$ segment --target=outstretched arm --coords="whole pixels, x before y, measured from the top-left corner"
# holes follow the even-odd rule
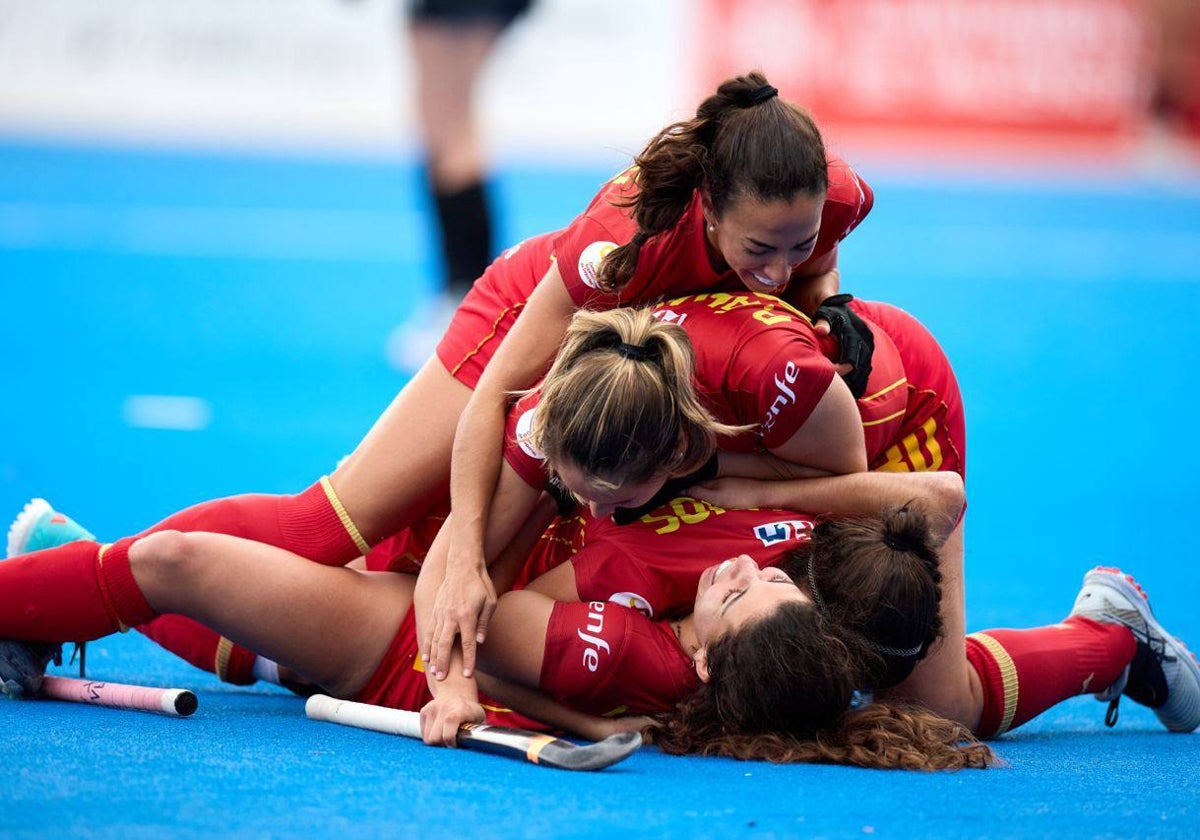
[[[445,548],[445,571],[451,591],[447,596],[448,602],[459,606],[459,621],[443,617],[442,624],[453,625],[452,633],[462,635],[467,646],[484,639],[488,625],[478,626],[478,616],[494,602],[494,593],[479,603],[479,586],[471,598],[452,591],[465,580],[486,578],[489,555],[484,541],[490,540],[488,522],[497,505],[492,502],[501,470],[505,414],[510,393],[530,387],[548,368],[576,309],[556,267],[552,266],[531,294],[527,304],[482,375],[456,429],[451,468],[451,500],[455,523]]]
[[[439,532],[422,565],[414,600],[419,648],[431,674],[440,679],[447,673],[456,639],[461,638],[461,661],[463,676],[470,676],[475,666],[476,647],[485,637],[496,603],[496,592],[488,569],[448,563],[448,550],[459,526],[458,513],[452,510]],[[495,513],[488,521],[483,552],[489,560],[500,555],[518,534],[536,506],[541,491],[529,486],[508,464],[503,464],[495,491]],[[506,567],[504,587],[510,585],[512,577]]]
[[[876,516],[886,507],[902,505],[914,500],[922,504],[934,525],[939,540],[945,540],[959,520],[965,503],[963,479],[955,472],[928,472],[912,473],[867,472],[850,475],[785,480],[719,479],[690,488],[691,495],[722,507],[764,507],[802,511],[816,515],[843,516]]]

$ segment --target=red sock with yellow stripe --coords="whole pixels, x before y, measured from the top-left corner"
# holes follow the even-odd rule
[[[1056,625],[1023,630],[997,629],[968,635],[966,639],[968,661],[979,676],[983,691],[983,711],[975,734],[985,738],[995,737],[1017,727],[1062,701],[1074,696],[1102,691],[1116,681],[1135,654],[1136,643],[1131,632],[1122,625],[1106,624],[1076,615]]]
[[[325,565],[342,565],[369,552],[370,548],[341,504],[327,477],[297,495],[246,494],[205,502],[173,514],[138,536],[164,530],[216,532],[253,540],[285,549]]]
[[[248,685],[256,681],[253,671],[256,654],[246,648],[236,645],[204,625],[190,618],[173,614],[166,614],[135,628],[160,646],[202,670],[215,674],[223,681],[238,685]]]
[[[157,615],[146,601],[132,573],[128,557],[129,547],[137,540],[128,538],[103,548],[96,542],[81,541],[9,559],[0,564],[0,638],[49,642],[76,642],[93,640],[147,621]]]

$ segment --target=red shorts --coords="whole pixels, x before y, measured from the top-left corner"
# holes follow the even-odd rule
[[[855,300],[850,306],[879,325],[890,337],[898,349],[908,381],[908,397],[906,413],[894,444],[871,464],[871,469],[898,472],[957,471],[965,480],[966,464],[966,440],[965,417],[961,393],[950,362],[932,334],[915,318],[897,307],[881,303]]]
[[[388,650],[365,688],[351,700],[359,702],[418,712],[432,697],[428,687],[423,662],[418,655],[414,612],[410,609],[401,624]],[[489,724],[541,731],[548,731],[550,727],[520,715],[481,694],[480,702],[484,707]]]
[[[371,571],[382,571],[418,573],[433,541],[444,523],[449,511],[449,500],[444,500],[439,506],[411,525],[378,543],[366,556],[366,568]]]
[[[552,265],[552,243],[557,231],[533,237],[508,250],[495,260],[475,283],[460,305],[436,350],[438,358],[454,377],[473,390],[487,365],[518,316],[533,290]]]

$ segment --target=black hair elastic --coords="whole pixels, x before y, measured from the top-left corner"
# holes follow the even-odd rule
[[[767,84],[752,90],[747,98],[748,108],[770,99],[778,95],[778,89],[771,85]]]
[[[617,352],[622,356],[628,359],[639,361],[645,361],[651,358],[652,352],[649,348],[641,345],[637,345],[624,342],[621,342],[616,345]]]

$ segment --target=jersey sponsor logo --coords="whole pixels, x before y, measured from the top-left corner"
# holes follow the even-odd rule
[[[608,254],[619,246],[614,242],[608,241],[597,241],[588,245],[580,255],[577,268],[579,276],[586,285],[595,289],[599,289],[599,280],[598,276],[601,263]]]
[[[798,379],[799,370],[794,362],[788,361],[784,367],[782,372],[775,374],[773,380],[776,387],[776,394],[767,410],[762,423],[764,430],[768,430],[772,428],[782,411],[789,405],[796,404],[796,394],[792,387]]]
[[[784,520],[759,525],[754,527],[753,532],[756,538],[766,547],[783,542],[794,541],[804,541],[810,537],[813,523],[807,520]]]
[[[608,600],[621,606],[637,610],[650,618],[654,617],[653,607],[647,599],[637,593],[631,592],[619,592],[611,595]]]
[[[545,460],[545,455],[532,445],[532,428],[537,407],[526,410],[518,419],[515,432],[516,440],[522,451],[531,457],[540,460]]]
[[[658,309],[652,313],[652,317],[665,323],[673,323],[679,325],[683,325],[689,315],[686,313],[681,314],[669,309]]]
[[[607,654],[611,652],[608,642],[599,635],[603,632],[605,603],[601,601],[593,601],[588,603],[587,622],[584,628],[577,628],[577,635],[583,641],[585,646],[582,658],[582,664],[590,672],[595,673],[599,666],[601,653]]]

